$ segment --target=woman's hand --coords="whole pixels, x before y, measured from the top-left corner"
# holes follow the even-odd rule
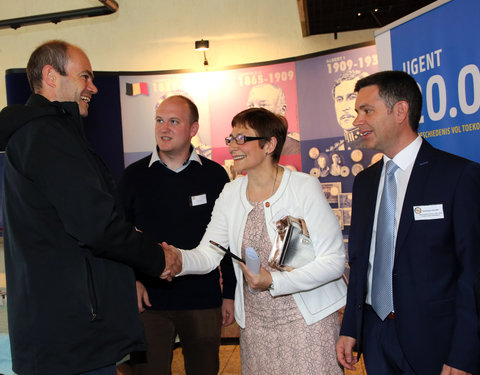
[[[249,268],[244,264],[239,262],[243,272],[245,278],[249,286],[254,290],[264,291],[268,289],[271,284],[273,280],[270,272],[262,267],[261,266],[258,275],[253,274]]]

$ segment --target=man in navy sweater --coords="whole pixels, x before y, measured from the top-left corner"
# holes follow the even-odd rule
[[[157,145],[152,155],[140,160],[126,168],[119,183],[119,191],[126,210],[126,216],[141,231],[159,241],[165,241],[182,248],[195,248],[200,241],[209,222],[214,203],[228,179],[226,171],[218,164],[197,154],[190,142],[199,129],[198,110],[195,104],[185,96],[176,95],[166,98],[156,109],[155,137]],[[184,355],[186,374],[217,374],[219,369],[218,355],[222,322],[226,326],[233,322],[233,297],[236,283],[231,259],[222,261],[223,287],[223,302],[219,269],[205,275],[193,275],[176,278],[170,282],[138,273],[137,280],[138,305],[145,328],[148,349],[146,363],[137,363],[134,356],[134,374],[169,374],[175,336],[179,335]]]

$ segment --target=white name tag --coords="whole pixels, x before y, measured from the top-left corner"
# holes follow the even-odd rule
[[[414,216],[415,220],[427,220],[442,219],[444,218],[443,205],[444,204],[433,204],[435,205],[431,205],[415,206],[413,208]]]
[[[206,194],[200,194],[202,195],[192,196],[191,197],[191,205],[194,206],[202,205],[207,203],[207,198]]]

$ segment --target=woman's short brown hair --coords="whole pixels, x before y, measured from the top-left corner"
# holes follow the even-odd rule
[[[245,127],[247,126],[253,129],[259,137],[265,137],[268,141],[273,137],[277,139],[277,144],[272,154],[272,158],[274,162],[278,162],[285,142],[288,126],[287,120],[282,116],[277,115],[270,111],[263,108],[249,108],[237,114],[232,120],[232,127]],[[259,140],[260,147],[263,148],[267,140]]]

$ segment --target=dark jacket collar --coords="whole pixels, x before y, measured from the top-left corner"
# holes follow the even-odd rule
[[[73,116],[74,119],[81,119],[79,113],[78,104],[75,102],[60,102],[56,101],[52,102],[47,99],[43,96],[38,94],[32,94],[27,101],[25,105],[11,105],[4,108],[0,113],[0,151],[4,151],[10,138],[15,132],[26,124],[41,117],[50,116],[57,116],[68,115]]]

